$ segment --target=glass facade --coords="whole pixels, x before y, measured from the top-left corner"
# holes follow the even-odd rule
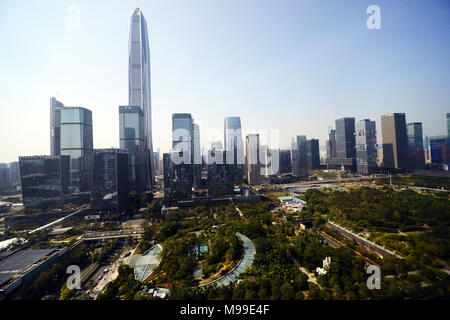
[[[129,39],[129,106],[138,106],[143,112],[143,120],[144,145],[146,152],[146,160],[141,164],[145,167],[143,172],[147,176],[141,177],[141,181],[146,184],[146,188],[154,185],[154,178],[155,174],[154,169],[152,134],[151,99],[150,56],[147,25],[146,21],[140,9],[136,8],[133,13],[130,20]]]
[[[320,167],[320,157],[319,144],[319,140],[317,139],[309,139],[311,140],[307,140],[306,151],[307,149],[307,167],[312,170],[317,169]]]
[[[113,213],[118,213],[127,209],[128,205],[128,196],[129,192],[128,183],[128,154],[126,150],[114,149],[94,149],[93,170],[91,201],[92,207],[96,209],[103,210]]]
[[[194,124],[191,114],[185,113],[172,114],[172,149],[171,158],[174,174],[172,185],[172,191],[176,198],[188,198],[190,196],[194,182],[194,169],[193,162],[194,158],[193,151],[194,146],[193,135]]]
[[[332,129],[329,129],[328,133],[327,150],[327,157],[330,158],[336,158],[336,130]]]
[[[450,137],[450,113],[448,113],[446,114],[447,124],[447,129],[448,133],[447,136]]]
[[[225,117],[224,122],[224,141],[227,159],[226,160],[227,164],[229,164],[231,172],[231,178],[234,184],[241,184],[243,181],[243,177],[245,162],[244,147],[242,135],[241,121],[240,117]]]
[[[355,141],[355,118],[343,118],[335,120],[336,126],[336,157],[341,159],[350,158],[356,158]]]
[[[381,116],[382,135],[383,155],[383,166],[386,168],[407,168],[408,166],[407,134],[405,117],[405,113],[394,113]]]
[[[291,156],[292,174],[298,177],[305,177],[308,175],[307,170],[307,141],[306,136],[301,135],[292,138],[291,143]]]
[[[119,124],[120,148],[128,151],[128,167],[129,185],[131,190],[142,191],[147,188],[147,181],[146,166],[147,156],[144,130],[145,126],[144,114],[141,108],[137,106],[119,106]]]
[[[64,201],[63,196],[68,193],[69,187],[69,179],[70,157],[62,155],[57,155],[53,156],[39,156],[19,157],[19,164],[22,188],[23,202],[26,208],[49,205],[62,204]]]
[[[430,137],[429,141],[430,145],[431,163],[433,164],[446,165],[448,170],[448,166],[450,163],[450,138],[447,136],[439,136],[435,137]]]
[[[291,161],[291,151],[289,150],[280,150],[280,174],[285,174],[290,173],[292,172]]]
[[[260,145],[259,134],[249,134],[246,138],[246,153],[247,173],[248,185],[256,185],[261,183],[261,172],[260,149]]]
[[[408,153],[408,159],[409,167],[419,169],[424,167],[425,163],[425,156],[423,142],[422,123],[417,122],[415,123],[408,123],[407,126]]]
[[[92,114],[90,110],[79,107],[66,107],[61,109],[61,155],[65,155],[70,156],[70,187],[72,192],[79,192],[90,191],[91,186],[92,170],[93,145],[92,126]]]
[[[51,155],[60,155],[61,143],[60,141],[61,137],[61,109],[64,108],[64,105],[53,97],[50,100],[50,137]]]
[[[208,195],[212,198],[224,197],[229,196],[233,194],[233,183],[230,175],[229,166],[225,164],[225,156],[226,152],[218,150],[210,150],[208,153],[208,162],[207,171],[208,169],[207,181]]]
[[[201,151],[200,130],[199,126],[197,124],[193,124],[193,149],[194,177],[193,186],[197,188],[200,186],[201,182],[202,159]]]
[[[356,159],[357,169],[358,173],[365,174],[370,174],[376,172],[377,168],[377,162],[378,152],[377,147],[376,126],[376,122],[365,119],[358,122],[355,127],[356,141]]]

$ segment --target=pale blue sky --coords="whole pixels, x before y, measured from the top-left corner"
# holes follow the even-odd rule
[[[288,147],[291,136],[305,134],[310,138],[319,138],[321,146],[325,142],[328,127],[333,126],[336,118],[349,116],[376,119],[380,138],[380,114],[405,111],[408,122],[422,121],[425,135],[446,134],[445,113],[450,111],[450,2],[446,0],[341,0],[291,0],[202,0],[86,1],[0,0],[0,162],[16,161],[19,155],[49,154],[49,98],[54,95],[67,106],[82,106],[93,110],[94,148],[119,147],[118,124],[118,106],[128,103],[127,55],[129,19],[133,9],[140,6],[148,22],[151,59],[153,134],[154,147],[166,152],[170,145],[171,114],[175,112],[191,112],[202,132],[215,129],[222,137],[224,116],[241,116],[243,129],[280,129],[280,147]],[[381,30],[368,30],[366,26],[366,9],[371,3],[381,7]],[[72,4],[80,9],[80,25],[77,30],[66,27],[69,16],[67,9]]]

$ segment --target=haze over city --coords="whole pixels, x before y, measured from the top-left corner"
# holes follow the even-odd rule
[[[129,1],[59,1],[55,3],[47,1],[1,1],[0,6],[0,35],[3,45],[0,51],[0,95],[2,104],[0,134],[0,162],[17,161],[19,155],[49,154],[49,98],[54,96],[68,106],[83,106],[93,111],[94,148],[119,147],[118,106],[127,104],[128,98],[128,32],[130,12],[138,6],[145,12],[148,24],[151,60],[151,89],[154,150],[168,151],[171,145],[171,113],[190,112],[203,133],[214,129],[222,139],[224,116],[241,116],[243,129],[280,129],[280,147],[288,149],[291,136],[302,135],[319,139],[321,145],[325,144],[327,129],[339,117],[354,117],[358,120],[368,118],[377,121],[378,144],[381,138],[380,115],[394,112],[405,112],[407,122],[422,121],[424,136],[442,135],[446,132],[445,114],[450,106],[449,17],[450,7],[448,1],[376,1],[381,10],[381,30],[368,30],[366,9],[373,1],[321,1],[321,6],[317,6],[317,1],[285,1],[276,4],[271,1]],[[78,23],[72,19],[77,9],[80,14]]]

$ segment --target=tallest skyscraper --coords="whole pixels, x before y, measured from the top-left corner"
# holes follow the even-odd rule
[[[154,185],[154,170],[152,134],[151,101],[150,56],[148,37],[147,24],[141,10],[137,7],[134,11],[131,17],[129,36],[129,106],[137,106],[142,110],[144,117],[144,149],[146,153],[144,157],[144,168],[146,177],[143,179],[147,181],[147,188]]]

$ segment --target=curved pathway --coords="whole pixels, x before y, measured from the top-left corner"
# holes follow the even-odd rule
[[[243,244],[244,250],[244,256],[232,270],[227,274],[217,279],[207,283],[199,286],[202,287],[214,285],[219,286],[226,286],[233,282],[237,281],[240,274],[244,272],[246,267],[252,265],[256,251],[255,247],[253,243],[249,238],[242,234],[236,232],[236,236],[240,239]]]

